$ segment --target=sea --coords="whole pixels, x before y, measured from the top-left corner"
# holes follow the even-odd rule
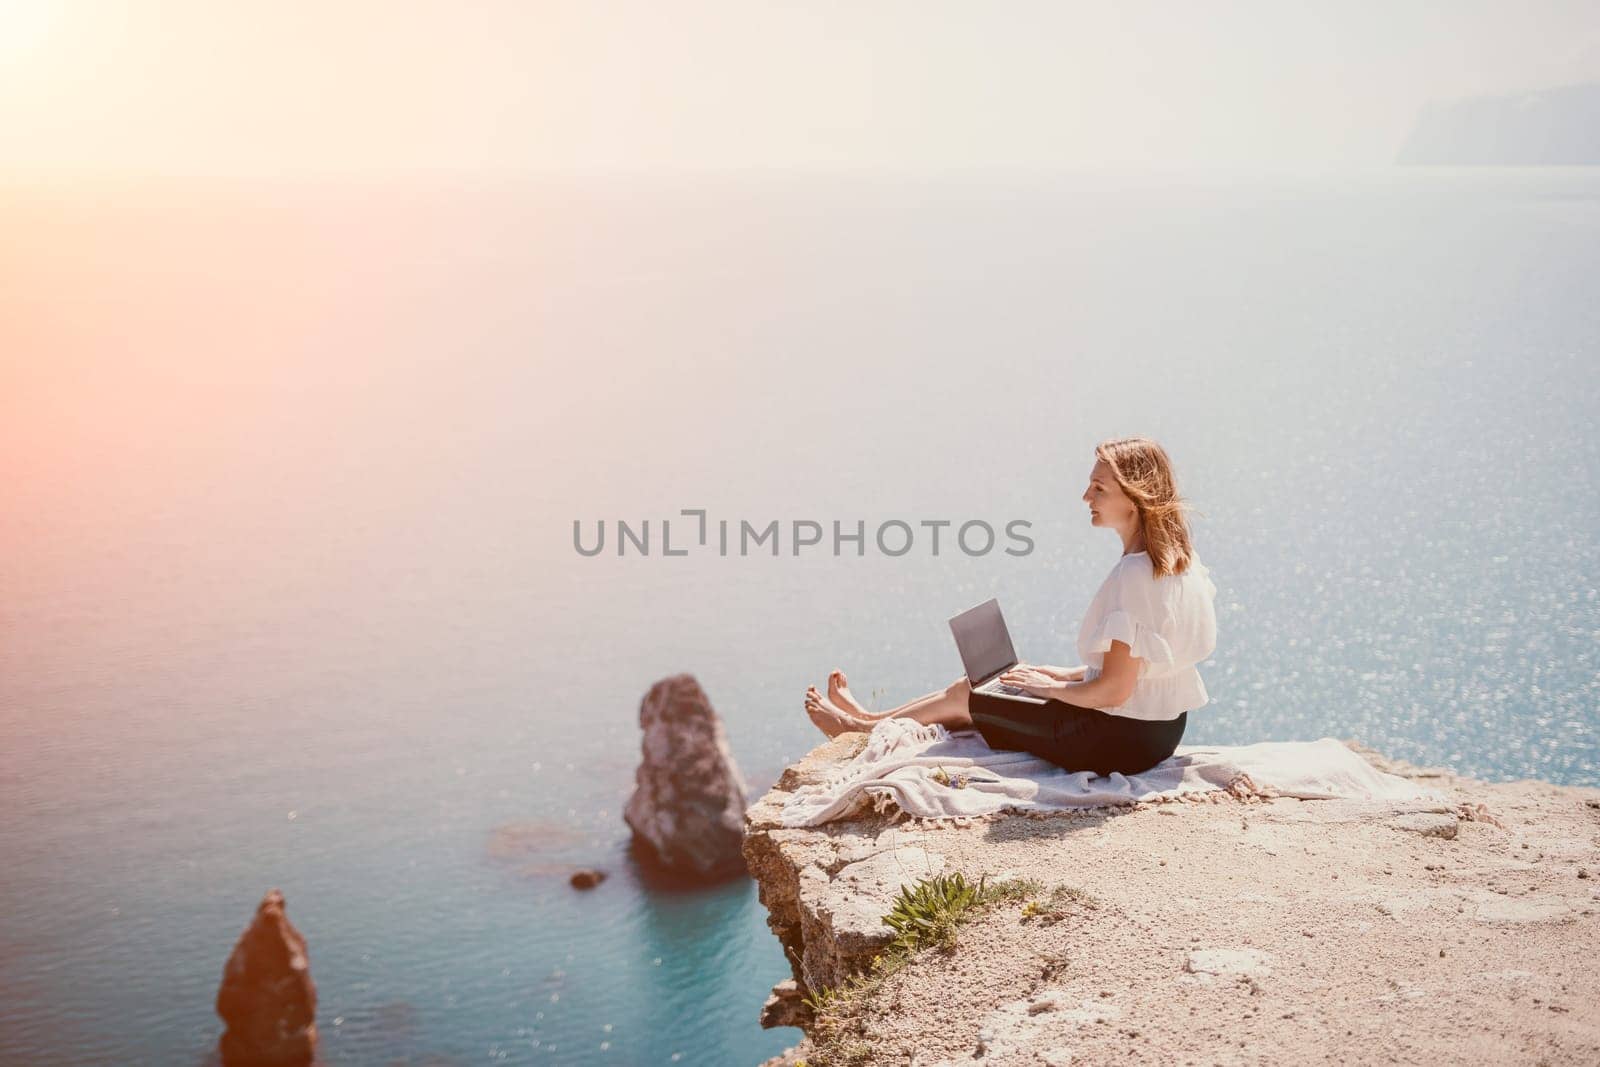
[[[658,885],[635,859],[622,815],[641,756],[640,699],[661,677],[692,673],[719,715],[750,799],[822,739],[801,702],[835,668],[877,710],[942,687],[963,673],[946,619],[996,596],[1024,661],[1071,666],[1081,613],[1124,547],[1082,502],[1098,440],[1147,435],[1171,456],[1199,555],[1216,581],[1219,637],[1184,744],[1349,738],[1401,759],[1487,779],[1600,786],[1600,168],[1391,168],[1293,173],[732,171],[697,174],[424,173],[282,177],[105,176],[7,182],[0,218],[0,1063],[207,1065],[223,1028],[213,1006],[225,962],[264,894],[276,887],[308,945],[322,1057],[330,1064],[758,1064],[802,1035],[757,1024],[763,999],[790,968],[749,879],[701,889]],[[592,891],[568,885],[579,866],[608,873]]]

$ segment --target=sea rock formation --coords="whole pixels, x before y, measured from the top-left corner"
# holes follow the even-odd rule
[[[1163,803],[1059,813],[1004,812],[971,820],[918,820],[866,806],[821,827],[783,828],[777,817],[788,794],[859,752],[866,735],[846,734],[820,744],[747,812],[746,859],[791,966],[761,1010],[764,1026],[801,1026],[805,1038],[771,1064],[984,1064],[1373,1062],[1600,1062],[1600,894],[1600,790],[1526,780],[1494,784],[1389,760],[1351,741],[1345,743],[1382,771],[1422,780],[1450,798],[1443,804],[1226,796],[1213,803]],[[975,881],[1036,880],[1038,899],[992,904],[961,928],[955,952],[928,949],[857,999],[847,1027],[821,1034],[805,1000],[867,971],[894,931],[881,923],[901,885],[954,870]]]
[[[251,923],[241,936],[226,963],[214,1008],[227,1025],[218,1045],[223,1064],[270,1067],[311,1064],[315,1055],[317,1038],[315,1019],[317,993],[310,974],[305,939],[286,917],[284,897],[275,887],[261,900]]]
[[[624,819],[652,858],[664,869],[696,880],[713,881],[746,874],[742,848],[747,786],[734,761],[721,721],[694,676],[680,673],[653,684],[640,706],[643,759],[636,772],[636,786],[624,809]]]

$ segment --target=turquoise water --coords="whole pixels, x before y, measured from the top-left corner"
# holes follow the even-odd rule
[[[24,1063],[203,1063],[221,1030],[211,1006],[225,959],[265,890],[278,886],[309,945],[325,1058],[343,1063],[757,1063],[800,1036],[757,1027],[760,1002],[788,969],[749,882],[698,893],[651,889],[630,861],[621,813],[639,755],[638,700],[661,675],[694,672],[722,716],[753,797],[820,738],[801,710],[802,691],[841,665],[859,695],[885,707],[947,683],[961,672],[945,619],[998,595],[1024,658],[1070,666],[1080,613],[1121,549],[1078,500],[1100,437],[1145,432],[1172,453],[1218,593],[1219,649],[1202,670],[1214,702],[1190,719],[1189,744],[1350,736],[1399,757],[1489,778],[1600,785],[1596,471],[1600,292],[1600,172],[1415,170],[1298,178],[731,178],[577,185],[527,180],[394,184],[148,183],[9,193],[0,279],[15,296],[0,380],[0,812],[0,1061]],[[703,507],[711,520],[867,522],[867,554],[578,556],[571,524],[672,517]],[[869,531],[889,520],[1030,521],[1031,554],[878,553]],[[582,864],[612,875],[587,894],[564,881]]]

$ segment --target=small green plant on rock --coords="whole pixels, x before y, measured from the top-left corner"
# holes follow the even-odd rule
[[[995,883],[987,887],[984,903],[1000,903],[1025,901],[1042,892],[1045,884],[1038,879],[1028,878],[1014,878]]]
[[[1100,901],[1094,895],[1080,888],[1059,884],[1053,887],[1050,897],[1051,903],[1060,906],[1070,903],[1074,903],[1090,907],[1098,907]]]
[[[1035,899],[1030,899],[1025,902],[1020,913],[1021,921],[1027,922],[1037,918],[1047,924],[1052,924],[1067,917],[1067,905],[1072,904],[1094,907],[1098,905],[1098,899],[1080,888],[1063,885],[1057,885],[1052,888],[1045,904]]]
[[[897,932],[892,944],[913,952],[931,945],[948,952],[955,947],[958,926],[967,912],[984,901],[986,874],[975,887],[959,872],[921,880],[913,886],[903,887],[889,914],[882,920]]]
[[[873,1047],[869,1042],[858,1040],[849,1043],[841,1050],[842,1062],[848,1065],[857,1065],[866,1063],[871,1059]]]
[[[840,984],[805,996],[801,1000],[812,1010],[813,1020],[808,1032],[815,1049],[809,1060],[811,1067],[836,1067],[860,1062],[862,1048],[871,1048],[865,1040],[865,1007],[887,979],[909,961],[911,954],[902,947],[891,945],[875,955],[867,971],[850,975]]]

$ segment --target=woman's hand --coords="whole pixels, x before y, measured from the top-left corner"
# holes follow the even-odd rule
[[[1086,675],[1086,668],[1082,665],[1071,668],[1065,668],[1048,665],[1039,665],[1032,668],[1045,674],[1058,681],[1069,682],[1082,682]],[[1026,665],[1018,664],[1019,668]]]
[[[1019,664],[1002,673],[1000,677],[1002,683],[1020,688],[1031,695],[1044,698],[1051,698],[1059,690],[1060,682],[1038,668]]]

